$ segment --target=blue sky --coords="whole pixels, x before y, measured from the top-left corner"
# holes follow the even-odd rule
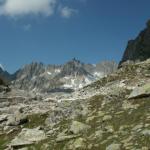
[[[114,60],[118,62],[121,58],[129,39],[134,39],[141,30],[145,28],[145,23],[150,17],[150,1],[148,0],[97,0],[6,0],[0,0],[0,62],[9,72],[13,72],[25,64],[35,61],[42,62],[46,64],[62,64],[74,57],[86,63],[96,63],[105,60]]]

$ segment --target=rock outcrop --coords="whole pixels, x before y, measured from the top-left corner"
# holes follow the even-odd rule
[[[150,83],[146,83],[144,86],[135,88],[129,96],[129,97],[127,98],[132,99],[143,97],[149,97],[150,95]]]
[[[127,47],[125,51],[122,59],[119,64],[120,67],[122,63],[128,61],[143,61],[149,58],[150,58],[150,19],[147,23],[147,25],[146,29],[145,29],[141,32],[140,33],[136,39],[134,40],[130,40],[128,43]]]
[[[14,149],[16,148],[20,148],[24,146],[28,146],[34,144],[36,141],[36,143],[46,139],[47,138],[45,133],[43,132],[45,131],[40,130],[37,128],[33,129],[23,129],[19,135],[14,139],[12,141],[9,146],[10,147]]]

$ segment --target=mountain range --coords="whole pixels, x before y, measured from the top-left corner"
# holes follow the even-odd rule
[[[10,75],[8,72],[1,70],[0,74],[10,80],[12,84],[15,88],[34,92],[47,92],[71,92],[75,90],[83,87],[113,72],[117,69],[117,65],[115,62],[111,61],[106,61],[96,64],[86,64],[74,58],[63,65],[44,65],[43,63],[33,62],[30,64],[26,65],[15,72],[14,74]]]

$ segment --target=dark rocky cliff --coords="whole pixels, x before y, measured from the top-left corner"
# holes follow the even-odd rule
[[[146,28],[142,31],[140,33],[135,40],[131,40],[129,41],[126,49],[123,56],[121,61],[120,61],[119,65],[120,67],[122,63],[128,61],[128,60],[136,62],[134,61],[143,61],[149,58],[150,58],[150,19],[147,23],[147,24]]]

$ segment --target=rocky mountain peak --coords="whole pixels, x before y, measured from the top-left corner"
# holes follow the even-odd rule
[[[68,65],[69,66],[70,64],[70,67],[74,66],[75,67],[79,67],[83,65],[85,63],[80,62],[82,61],[75,59],[77,58],[73,58],[73,59],[69,61],[64,65]]]
[[[84,65],[85,64],[80,61],[74,58],[70,61],[69,61],[64,65],[60,74],[62,76],[70,76],[70,75],[74,76],[79,75],[80,76],[90,74],[85,70]]]
[[[24,90],[26,90],[38,92],[46,92],[44,93],[51,91],[62,91],[62,89],[71,89],[71,91],[82,87],[98,79],[103,77],[108,74],[114,71],[115,71],[116,66],[113,62],[109,62],[113,65],[108,65],[109,63],[102,63],[102,65],[98,64],[97,67],[90,65],[85,64],[78,60],[74,58],[73,59],[69,61],[63,65],[44,65],[43,63],[33,62],[30,64],[26,65],[22,68],[17,71],[13,76],[14,77],[12,82],[15,87]]]
[[[22,68],[20,69],[16,72],[17,76],[16,78],[19,78],[22,74],[32,77],[39,74],[43,73],[45,71],[44,66],[44,64],[43,63],[33,62],[30,64],[26,65]]]

